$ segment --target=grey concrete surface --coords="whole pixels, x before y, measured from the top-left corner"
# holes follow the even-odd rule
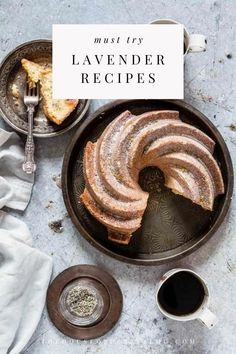
[[[54,233],[48,226],[48,222],[63,218],[66,212],[61,193],[52,178],[60,174],[63,156],[66,146],[75,131],[71,132],[57,139],[37,140],[36,156],[38,167],[32,200],[25,213],[17,215],[27,223],[33,235],[35,246],[53,257],[54,267],[53,277],[66,268],[72,265],[87,263],[99,265],[113,274],[120,284],[124,297],[124,309],[118,325],[109,333],[100,339],[78,342],[65,337],[52,325],[45,310],[38,327],[24,352],[32,354],[99,353],[108,354],[113,353],[138,354],[145,353],[188,354],[195,353],[234,354],[236,350],[236,276],[236,202],[233,198],[230,212],[219,232],[210,241],[197,251],[180,261],[159,267],[142,267],[123,264],[98,252],[80,236],[68,218],[63,221],[64,231],[60,234]],[[208,37],[207,53],[188,54],[185,67],[185,100],[206,114],[221,132],[230,150],[235,167],[236,160],[236,131],[230,128],[230,124],[236,124],[236,89],[235,85],[236,59],[236,1],[223,0],[209,1],[183,0],[149,1],[133,0],[129,1],[95,0],[34,1],[30,0],[0,0],[0,34],[1,58],[17,45],[27,40],[43,37],[51,38],[51,24],[56,23],[146,23],[157,18],[173,18],[185,24],[190,32],[203,33]],[[208,282],[211,293],[211,308],[219,318],[219,324],[210,331],[198,322],[179,323],[164,318],[157,309],[155,302],[155,293],[159,277],[164,271],[177,266],[190,267],[198,271]],[[104,100],[92,101],[91,112],[108,101]],[[50,208],[46,208],[50,200],[54,202]],[[10,130],[2,121],[0,125]]]

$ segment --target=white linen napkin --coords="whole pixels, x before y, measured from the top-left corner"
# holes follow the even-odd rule
[[[20,220],[0,210],[0,354],[17,354],[21,352],[28,342],[36,328],[41,316],[45,302],[47,288],[50,280],[52,269],[52,261],[50,257],[32,247],[32,239],[27,226]],[[10,133],[0,129],[0,208],[7,206],[14,209],[23,210],[25,209],[30,199],[33,182],[33,176],[25,174],[22,170],[22,166],[24,155],[19,137],[14,133]]]
[[[24,157],[24,153],[21,141],[17,134],[13,132],[8,132],[0,128],[0,209],[4,206],[6,206],[14,209],[23,210],[26,208],[30,199],[32,187],[34,180],[34,176],[25,173],[22,169],[22,165]]]

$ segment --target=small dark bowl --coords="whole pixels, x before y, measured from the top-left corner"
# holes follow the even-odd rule
[[[28,129],[26,108],[23,102],[23,98],[27,76],[21,64],[21,59],[25,58],[40,64],[46,64],[51,65],[52,61],[52,41],[45,39],[39,39],[23,43],[10,52],[3,60],[0,66],[0,114],[6,122],[8,124],[14,129],[26,135]],[[34,136],[43,138],[56,136],[66,132],[76,125],[84,116],[88,109],[90,101],[82,99],[74,110],[60,126],[50,121],[45,117],[42,106],[42,102],[39,103],[34,116],[34,123],[33,134]],[[12,91],[12,85],[15,84],[19,92],[19,98],[14,97]]]
[[[233,190],[233,168],[229,152],[224,140],[215,126],[199,111],[182,101],[144,100],[127,100],[113,102],[104,106],[91,115],[79,128],[66,150],[62,171],[62,186],[64,200],[69,214],[73,222],[82,236],[98,249],[114,258],[130,263],[149,265],[156,265],[169,262],[183,257],[197,249],[213,236],[225,217],[231,202]],[[212,138],[216,143],[214,155],[221,169],[225,187],[225,194],[218,196],[215,200],[213,212],[207,211],[183,197],[176,195],[164,186],[163,174],[157,168],[147,168],[140,172],[140,185],[150,193],[148,205],[143,218],[141,228],[135,232],[129,245],[125,246],[108,241],[106,228],[94,218],[90,214],[81,203],[79,198],[84,189],[83,166],[83,151],[88,140],[96,141],[106,126],[123,111],[129,110],[134,114],[140,114],[148,111],[161,109],[176,110],[180,111],[180,118],[185,122],[196,126]]]

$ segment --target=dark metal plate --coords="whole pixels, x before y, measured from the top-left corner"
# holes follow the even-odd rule
[[[119,285],[111,275],[97,266],[89,265],[81,265],[77,266],[73,266],[65,270],[56,277],[48,288],[47,297],[47,307],[50,318],[56,327],[64,334],[75,339],[87,340],[96,338],[102,336],[114,327],[120,317],[123,305],[123,297]],[[97,282],[103,290],[101,292],[105,306],[104,312],[101,318],[94,324],[90,326],[83,327],[72,324],[66,320],[60,312],[59,301],[63,289],[70,283],[78,279],[85,279],[92,282]]]
[[[21,59],[25,58],[41,64],[51,65],[52,61],[52,42],[49,40],[40,39],[24,43],[19,46],[9,53],[2,62],[0,68],[0,114],[9,125],[16,130],[27,135],[27,115],[25,106],[22,99],[25,87],[25,83],[27,78],[24,70],[21,65]],[[70,115],[61,125],[57,125],[47,119],[43,112],[41,101],[34,116],[34,127],[33,134],[37,137],[54,137],[67,131],[77,124],[82,119],[89,107],[89,100],[80,100],[75,110]],[[12,93],[12,87],[15,83],[19,92],[19,98],[15,98]]]
[[[198,248],[214,234],[224,219],[231,201],[233,189],[233,171],[231,159],[226,144],[216,127],[199,111],[182,101],[140,100],[130,100],[126,101],[116,101],[104,106],[89,117],[78,130],[67,148],[64,159],[62,174],[62,184],[64,200],[71,219],[82,236],[98,249],[115,258],[130,263],[150,265],[165,263],[183,257]],[[80,201],[79,197],[84,189],[83,166],[83,151],[88,140],[95,141],[110,122],[122,112],[128,109],[134,114],[140,114],[147,111],[162,109],[178,110],[183,121],[192,124],[206,133],[216,142],[215,157],[219,164],[222,172],[226,190],[225,194],[216,198],[213,212],[206,211],[199,206],[184,198],[173,193],[164,186],[162,172],[155,168],[147,168],[140,173],[140,184],[142,188],[150,193],[148,204],[142,222],[142,227],[136,231],[128,246],[119,245],[108,240],[106,228],[91,216]]]

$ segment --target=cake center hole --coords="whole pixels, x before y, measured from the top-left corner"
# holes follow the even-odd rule
[[[139,184],[143,190],[149,193],[160,192],[165,188],[164,186],[165,180],[163,172],[158,168],[156,167],[147,167],[140,171],[139,176]]]

